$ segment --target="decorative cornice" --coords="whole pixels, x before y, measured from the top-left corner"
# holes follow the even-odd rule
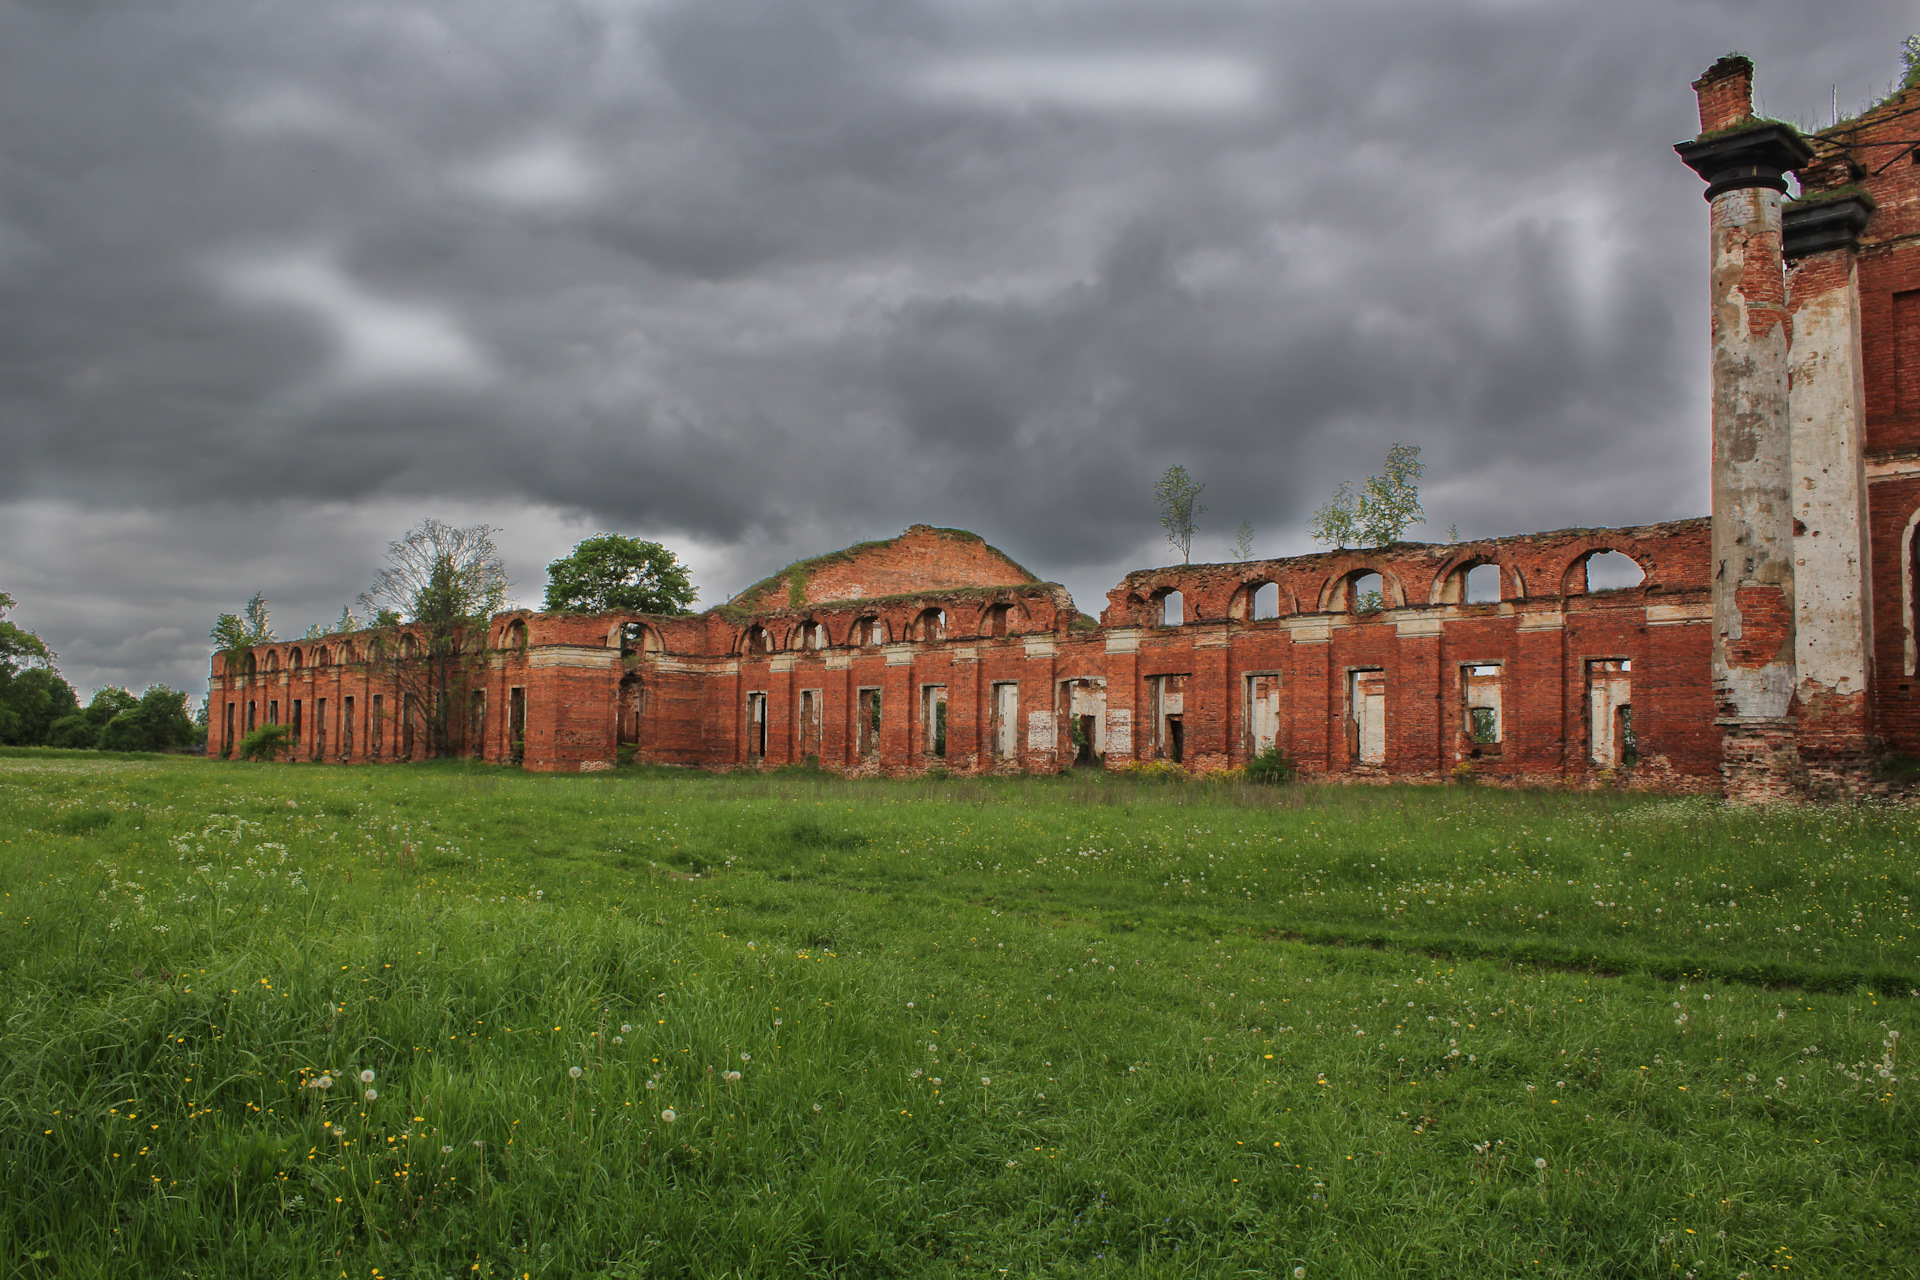
[[[1789,203],[1783,210],[1783,251],[1786,258],[1792,260],[1831,250],[1855,248],[1875,209],[1873,201],[1863,193],[1839,199],[1814,203]]]
[[[1786,192],[1785,173],[1809,163],[1814,151],[1790,125],[1772,123],[1721,136],[1676,144],[1674,150],[1708,185],[1704,195],[1709,201],[1726,192],[1754,188]]]

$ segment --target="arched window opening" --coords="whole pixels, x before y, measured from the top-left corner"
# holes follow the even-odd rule
[[[1153,601],[1154,625],[1173,627],[1184,625],[1185,616],[1184,595],[1180,590],[1168,590],[1157,594]]]
[[[944,610],[936,608],[928,608],[919,615],[914,624],[913,635],[915,639],[924,642],[937,642],[945,637],[946,617]]]
[[[651,628],[641,623],[629,622],[620,625],[619,641],[623,654],[660,652],[661,646],[658,634]],[[524,647],[524,629],[522,625],[520,647]]]
[[[991,637],[1003,637],[1008,634],[1011,605],[1001,602],[990,607],[985,615],[983,633]]]
[[[860,618],[855,624],[853,635],[855,644],[863,647],[880,645],[887,642],[887,631],[884,621],[876,616],[871,615]]]
[[[1592,553],[1569,574],[1568,594],[1591,593],[1626,589],[1640,586],[1646,577],[1640,565],[1630,557],[1620,552],[1608,550]]]
[[[257,672],[257,659],[255,654],[249,650],[241,663],[244,676],[253,677]]]
[[[297,672],[302,669],[302,652],[300,648],[294,647],[289,651],[288,666],[289,671]]]
[[[1488,563],[1473,566],[1464,574],[1463,589],[1463,602],[1468,604],[1497,603],[1503,598],[1501,571],[1498,565]]]
[[[1376,572],[1362,572],[1352,577],[1348,584],[1347,594],[1349,611],[1356,614],[1368,614],[1380,612],[1386,607],[1383,576]]]
[[[314,653],[314,666],[323,668],[329,666],[331,662],[331,653],[328,647],[323,646]]]
[[[764,628],[756,624],[748,629],[744,639],[743,650],[750,655],[762,655],[771,654],[774,650],[773,638]]]
[[[269,650],[266,658],[265,669],[268,674],[279,672],[280,667],[279,654],[277,650]]]
[[[799,626],[796,647],[804,651],[817,651],[827,647],[827,630],[816,620],[808,619]]]
[[[1277,619],[1280,613],[1278,585],[1273,583],[1265,583],[1258,586],[1252,594],[1252,606],[1251,619],[1255,621]]]
[[[524,651],[528,644],[526,623],[522,620],[515,620],[508,625],[505,635],[505,648],[516,651]]]

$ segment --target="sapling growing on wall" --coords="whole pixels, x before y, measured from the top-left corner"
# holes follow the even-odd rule
[[[1408,527],[1424,520],[1425,514],[1419,500],[1418,481],[1426,468],[1419,459],[1420,447],[1396,442],[1388,451],[1381,473],[1367,478],[1356,494],[1350,482],[1342,481],[1329,503],[1312,514],[1309,528],[1315,540],[1332,547],[1362,546],[1381,547],[1399,540]]]
[[[1245,561],[1253,559],[1253,547],[1254,529],[1250,520],[1243,518],[1237,531],[1235,543],[1232,550],[1233,559],[1240,561]]]
[[[1183,563],[1189,563],[1192,539],[1197,530],[1197,517],[1207,509],[1196,501],[1206,485],[1194,481],[1183,466],[1175,465],[1168,468],[1154,487],[1154,497],[1160,511],[1160,522],[1167,533],[1168,540],[1182,553]]]

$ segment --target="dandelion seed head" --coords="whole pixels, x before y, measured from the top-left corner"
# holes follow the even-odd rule
[[[667,1123],[671,1123],[675,1121],[677,1117],[676,1112],[670,1108],[662,1110],[660,1114],[661,1119]]]
[[[630,1024],[626,1023],[622,1023],[620,1029],[623,1034],[631,1032],[632,1028]]]
[[[581,1067],[577,1066],[571,1066],[568,1071],[569,1078],[576,1079],[581,1078],[583,1071]]]
[[[359,1072],[359,1077],[362,1083],[371,1084],[375,1080],[376,1076],[374,1071],[370,1069],[366,1069]]]
[[[1546,1170],[1548,1162],[1545,1158],[1538,1158],[1533,1162],[1537,1170]]]
[[[823,1110],[822,1104],[816,1102],[812,1106],[813,1111],[817,1113]]]
[[[370,1102],[376,1100],[378,1096],[377,1090],[370,1088],[365,1091],[364,1096],[365,1100]]]
[[[443,1145],[441,1151],[443,1155],[451,1154],[454,1149],[452,1145]]]

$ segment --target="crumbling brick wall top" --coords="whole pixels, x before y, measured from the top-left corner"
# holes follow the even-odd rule
[[[1038,582],[1033,574],[972,532],[915,524],[895,538],[857,544],[835,552],[798,561],[740,593],[728,606],[753,612],[802,607],[830,602],[933,592],[949,588],[1006,587]]]

